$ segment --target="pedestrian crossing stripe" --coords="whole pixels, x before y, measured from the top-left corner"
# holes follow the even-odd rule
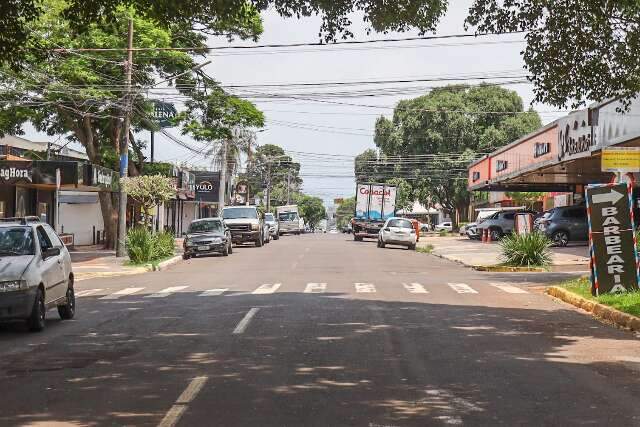
[[[410,293],[429,293],[424,287],[424,286],[419,283],[412,283],[406,284],[408,283],[403,283],[404,288]]]
[[[138,288],[133,287],[135,288],[126,288],[109,295],[100,298],[100,299],[107,300],[111,300],[118,299],[122,297],[136,293],[145,289],[144,287]]]
[[[177,286],[173,287],[169,287],[164,289],[160,291],[146,296],[146,298],[164,298],[172,294],[188,288],[190,286]]]
[[[448,283],[448,286],[456,292],[460,294],[476,294],[479,292],[474,289],[468,285],[464,283]]]
[[[354,283],[356,290],[357,293],[373,293],[377,292],[377,291],[374,284],[370,283],[364,283],[356,282],[358,283]]]
[[[204,291],[199,294],[200,297],[214,296],[218,296],[223,294],[228,291],[228,288],[219,288],[215,289],[212,289]]]
[[[499,283],[491,282],[490,285],[495,287],[505,292],[515,294],[524,294],[528,293],[527,291],[521,288],[511,285],[504,283]]]
[[[260,286],[252,292],[252,294],[257,295],[266,294],[270,294],[274,293],[280,288],[281,284],[279,283],[276,283],[272,284],[264,284]]]
[[[87,289],[89,290],[84,290],[76,292],[75,293],[75,297],[83,297],[93,295],[97,293],[102,291],[104,289]]]
[[[324,293],[326,290],[327,284],[325,283],[308,283],[305,288],[304,293]]]

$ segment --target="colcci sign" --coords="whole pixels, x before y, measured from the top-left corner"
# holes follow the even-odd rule
[[[360,193],[365,195],[370,194],[376,196],[389,196],[391,195],[391,191],[390,189],[380,190],[375,189],[370,191],[369,188],[365,187],[361,187],[359,191],[360,191]]]

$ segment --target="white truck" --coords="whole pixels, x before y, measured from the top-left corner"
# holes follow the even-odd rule
[[[304,224],[299,215],[298,205],[286,205],[276,207],[276,215],[279,226],[279,234],[282,235],[287,233],[299,235],[304,229],[304,225],[301,226],[301,223]]]
[[[396,186],[383,184],[358,183],[356,187],[356,204],[354,217],[351,222],[353,231],[354,240],[360,241],[364,238],[378,238],[378,234],[381,228],[387,219],[395,215],[396,207],[396,198],[397,190]]]

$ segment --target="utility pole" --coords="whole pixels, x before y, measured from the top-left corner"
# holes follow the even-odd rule
[[[220,182],[218,198],[218,216],[222,216],[222,211],[225,205],[226,187],[227,163],[227,152],[228,142],[225,138],[222,143],[222,156],[220,176]]]
[[[133,61],[133,19],[129,18],[128,29],[127,58],[125,65],[125,104],[123,133],[120,145],[120,179],[125,178],[128,174],[128,154],[130,125],[131,103],[132,103],[131,94],[132,69]],[[116,257],[122,257],[126,256],[126,249],[125,245],[126,233],[127,194],[121,182],[119,192],[119,205],[118,226],[116,246]]]
[[[290,203],[290,169],[288,169],[287,172],[287,205],[291,204]]]
[[[271,163],[269,160],[267,163],[267,184],[266,195],[267,193],[266,200],[266,211],[268,212],[270,211],[271,181]]]

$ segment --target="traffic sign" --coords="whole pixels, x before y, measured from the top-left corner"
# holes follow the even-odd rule
[[[603,172],[620,172],[624,173],[633,172],[640,172],[640,147],[607,147],[602,149],[601,160],[601,168]]]
[[[591,185],[587,187],[586,194],[589,223],[589,237],[592,272],[592,292],[595,296],[607,293],[638,290],[638,270],[637,255],[631,197],[631,187],[626,183],[616,183],[618,184]]]

